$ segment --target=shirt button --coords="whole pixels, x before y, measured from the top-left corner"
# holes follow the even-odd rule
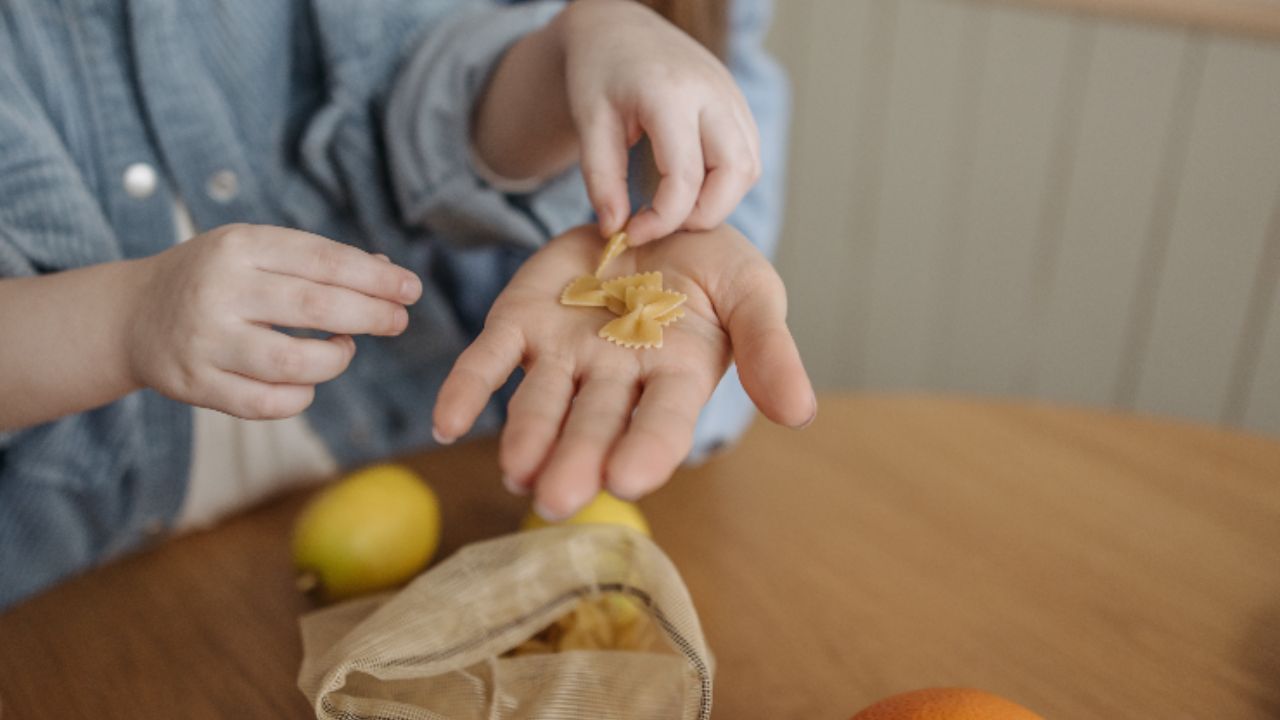
[[[209,198],[218,203],[223,204],[230,202],[238,195],[238,176],[230,170],[222,170],[213,174],[206,183],[206,192]]]
[[[160,518],[152,518],[147,522],[143,528],[143,532],[147,537],[152,538],[158,537],[165,532],[165,524]]]
[[[149,197],[155,192],[157,185],[157,175],[155,170],[151,165],[144,163],[135,163],[128,166],[125,170],[122,177],[123,186],[127,194],[134,199],[145,199]]]

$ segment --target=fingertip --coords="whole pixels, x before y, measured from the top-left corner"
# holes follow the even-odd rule
[[[635,464],[628,461],[612,461],[607,472],[605,487],[612,494],[620,499],[633,502],[638,500],[653,490],[655,485],[651,478],[644,477],[643,471],[637,472]]]
[[[632,218],[627,227],[628,243],[631,247],[642,246],[662,236],[658,234],[656,226],[661,220],[652,209],[645,209]]]
[[[800,430],[806,429],[816,421],[819,410],[819,403],[815,394],[812,397],[812,410],[807,420],[794,428]]]
[[[437,445],[446,446],[453,444],[456,440],[456,435],[443,433],[438,426],[433,425],[432,430],[432,436]]]
[[[757,342],[743,352],[739,362],[739,371],[744,387],[757,406],[768,419],[783,426],[800,429],[813,422],[817,411],[816,395],[793,340],[786,328],[775,328],[773,332],[764,333]]]
[[[804,429],[816,419],[817,409],[817,400],[802,367],[794,367],[777,374],[772,382],[757,380],[756,385],[757,404],[765,415],[773,422],[794,429]]]
[[[406,271],[406,276],[401,283],[399,293],[399,297],[402,302],[407,305],[415,304],[422,296],[424,290],[422,281],[416,274]]]
[[[502,483],[504,487],[509,493],[518,497],[527,496],[530,492],[529,488],[511,476],[504,474],[502,477]]]
[[[545,505],[539,501],[535,501],[532,507],[534,513],[543,520],[549,523],[556,523],[568,518],[571,515],[563,515]]]
[[[629,209],[624,206],[620,207],[616,199],[603,204],[597,211],[601,236],[606,239],[625,228]]]
[[[547,483],[539,483],[533,510],[541,517],[549,522],[559,522],[570,518],[584,507],[594,496],[598,490],[593,488],[589,493],[582,492],[582,487],[576,486],[561,487],[553,490],[543,490]]]
[[[407,329],[409,322],[409,318],[407,309],[403,307],[396,307],[393,311],[392,326],[390,336],[398,336],[404,333]]]
[[[458,408],[459,401],[455,400],[446,380],[446,387],[442,387],[433,412],[432,438],[440,445],[448,445],[452,444],[470,429],[470,423],[465,420],[462,410]]]

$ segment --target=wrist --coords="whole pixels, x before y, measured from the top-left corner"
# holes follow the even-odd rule
[[[569,106],[567,86],[564,18],[572,9],[572,4],[547,24],[523,37],[508,49],[498,62],[487,85],[476,101],[472,114],[471,131],[473,151],[484,167],[500,177],[518,179],[549,177],[566,169],[577,160],[577,137]]]
[[[116,300],[107,304],[102,324],[106,330],[106,366],[114,384],[125,394],[147,388],[138,361],[138,350],[146,344],[139,331],[149,307],[146,298],[151,291],[153,274],[158,261],[156,256],[117,263],[109,283],[110,296]]]

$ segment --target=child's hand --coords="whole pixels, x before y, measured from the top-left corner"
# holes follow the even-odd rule
[[[680,230],[707,230],[722,224],[760,175],[759,133],[748,105],[727,69],[710,52],[648,8],[631,0],[591,0],[572,3],[560,17],[570,112],[580,140],[582,171],[605,237],[626,226],[631,243],[637,246]],[[641,211],[627,224],[631,212],[627,190],[627,151],[643,133],[648,136],[661,178],[650,208]]]
[[[303,232],[267,226],[229,225],[211,231],[144,261],[138,303],[128,333],[128,365],[137,382],[178,400],[251,419],[272,419],[297,415],[311,403],[315,385],[341,375],[356,352],[352,334],[398,335],[409,322],[405,306],[421,296],[421,282],[413,273],[358,249]],[[326,340],[295,338],[274,330],[271,326],[312,329],[335,334]]]
[[[662,485],[690,450],[696,418],[732,359],[736,359],[744,388],[767,417],[788,426],[803,426],[815,416],[817,401],[785,321],[786,299],[783,284],[765,258],[736,231],[724,226],[691,238],[676,237],[627,252],[608,266],[609,277],[645,270],[662,270],[665,285],[688,295],[685,317],[665,328],[662,349],[628,350],[597,337],[598,328],[613,316],[605,309],[561,306],[560,293],[573,277],[593,270],[601,249],[594,227],[581,227],[555,239],[526,263],[495,302],[480,336],[459,358],[441,390],[434,414],[436,434],[447,442],[467,432],[490,397],[519,364],[527,373],[511,401],[500,445],[500,465],[512,489],[536,488],[537,508],[549,517],[565,517],[592,498],[603,486],[621,497],[638,497]]]

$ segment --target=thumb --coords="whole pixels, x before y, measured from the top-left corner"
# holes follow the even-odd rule
[[[762,272],[751,282],[734,284],[740,289],[727,305],[722,321],[728,330],[741,381],[748,395],[764,415],[774,422],[793,428],[805,427],[816,417],[817,403],[814,391],[786,321],[786,294],[782,280],[767,266],[767,272]]]
[[[598,218],[602,236],[607,237],[623,229],[630,214],[630,204],[627,185],[628,157],[629,147],[625,130],[619,116],[610,108],[599,112],[590,120],[584,123],[580,130],[582,149],[581,165],[584,179],[590,200]]]

